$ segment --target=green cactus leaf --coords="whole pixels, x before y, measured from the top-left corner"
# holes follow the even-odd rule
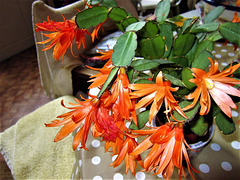
[[[212,22],[198,26],[194,27],[189,31],[192,33],[198,33],[211,32],[216,31],[219,27],[219,23],[217,22]]]
[[[138,33],[141,37],[152,38],[156,36],[159,32],[158,26],[157,26],[156,22],[152,21],[147,21],[145,25]]]
[[[170,11],[170,5],[171,7],[170,0],[162,0],[157,4],[156,11],[156,20],[159,22],[164,22],[167,18]]]
[[[137,130],[142,129],[148,121],[149,119],[149,114],[150,110],[145,110],[147,111],[144,111],[140,113],[137,115],[137,119],[138,125],[137,125],[132,121],[129,127],[130,129]]]
[[[119,22],[125,19],[128,15],[128,14],[123,8],[115,7],[114,8],[113,7],[109,13],[108,17],[114,21],[117,22]]]
[[[153,38],[141,39],[139,42],[139,48],[138,50],[141,55],[145,58],[150,59],[158,59],[162,57],[163,57],[165,50],[165,43],[161,35],[159,35]]]
[[[187,88],[191,90],[192,89],[197,86],[196,85],[196,84],[189,81],[189,80],[194,78],[192,74],[192,73],[191,69],[187,68],[183,68],[182,73],[181,71],[182,79],[183,83],[185,84]]]
[[[162,59],[137,59],[139,60],[134,60],[131,65],[135,70],[140,71],[149,70],[157,67],[162,64],[173,64],[173,62]]]
[[[225,9],[223,6],[219,6],[217,7],[212,10],[206,15],[204,19],[204,23],[207,23],[212,22],[218,18],[223,12]]]
[[[192,47],[195,42],[195,35],[191,34],[182,34],[178,36],[176,40],[174,46],[173,44],[174,55],[180,57],[185,55],[190,51]]]
[[[208,40],[203,40],[205,41],[201,41],[198,45],[195,53],[195,57],[196,57],[204,50],[208,50],[206,51],[212,52],[214,49],[214,43],[213,42]]]
[[[120,31],[122,28],[124,32],[128,26],[134,23],[138,22],[137,18],[130,16],[129,16],[123,20],[119,22],[118,23],[119,26],[121,26]]]
[[[236,129],[234,121],[233,122],[232,118],[227,117],[222,111],[221,112],[217,114],[215,119],[216,121],[216,123],[220,131],[225,135],[227,135],[233,133]]]
[[[146,23],[145,21],[139,21],[141,22],[137,22],[130,24],[131,25],[127,26],[126,31],[134,31],[134,32],[138,31],[142,29]]]
[[[197,117],[199,118],[194,118],[193,120],[189,122],[189,124],[191,128],[191,129],[196,135],[201,136],[205,135],[208,130],[209,126],[208,121],[202,116]]]
[[[227,23],[222,24],[219,29],[222,36],[230,42],[239,46],[240,46],[240,23],[227,22]]]
[[[100,6],[96,7],[94,7],[90,8],[78,13],[76,16],[76,20],[75,20],[77,25],[79,29],[86,29],[90,27],[95,26],[103,22],[107,19],[108,13],[108,8]]]
[[[173,112],[173,117],[180,121],[188,121],[186,120],[190,121],[194,119],[198,113],[199,111],[200,105],[199,101],[194,107],[186,111],[184,111],[185,115],[189,118],[187,119],[186,119],[179,114],[175,109]],[[183,101],[179,103],[179,107],[182,108],[186,107],[186,106],[191,104],[193,102],[187,101]],[[170,119],[171,120],[173,120],[172,116]]]
[[[159,25],[160,32],[165,42],[166,46],[166,48],[163,58],[168,57],[170,54],[173,42],[173,34],[172,25],[170,24],[164,23]]]
[[[210,65],[210,62],[208,58],[211,57],[209,58],[213,59],[213,55],[208,51],[207,50],[203,50],[194,60],[192,64],[192,67],[197,68],[204,70]]]
[[[163,73],[163,76],[170,81],[171,81],[171,83],[177,86],[184,87],[185,87],[185,84],[179,79],[169,74]]]
[[[137,35],[133,32],[127,32],[125,33],[119,37],[113,49],[112,60],[114,66],[128,66],[131,64],[132,60],[132,59],[135,55],[135,51],[137,47]]]

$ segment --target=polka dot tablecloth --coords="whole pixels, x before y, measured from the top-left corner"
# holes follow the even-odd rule
[[[236,130],[233,134],[229,135],[223,135],[216,127],[212,141],[206,146],[196,158],[191,161],[194,168],[200,171],[200,173],[194,173],[196,180],[234,180],[239,178],[240,168],[240,124],[236,123]],[[110,164],[115,160],[116,156],[111,156],[109,152],[105,153],[104,148],[104,143],[99,139],[94,139],[89,133],[89,137],[86,146],[90,149],[87,151],[80,149],[76,149],[76,156],[75,165],[73,170],[72,179],[79,179],[100,180],[111,179],[115,180],[134,179],[140,180],[149,179],[164,179],[161,175],[156,176],[151,175],[154,173],[140,172],[142,171],[136,172],[135,178],[129,171],[126,175],[125,170],[124,161],[119,167],[113,168]],[[215,43],[215,50],[213,53],[215,59],[219,61],[219,64],[224,66],[233,61],[240,61],[240,54],[239,49],[233,52],[233,48],[232,44],[223,45],[223,43]],[[234,110],[232,114],[234,121],[237,122],[240,119],[239,112],[240,107],[238,103],[238,109]],[[177,171],[173,173],[172,179],[178,179]],[[189,174],[186,179],[192,179]]]

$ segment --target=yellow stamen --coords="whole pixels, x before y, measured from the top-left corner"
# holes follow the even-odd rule
[[[205,83],[207,87],[207,89],[213,89],[214,87],[214,82],[210,79],[206,78],[205,81]]]

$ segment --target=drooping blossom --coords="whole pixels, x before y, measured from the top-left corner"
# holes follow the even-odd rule
[[[75,130],[80,127],[80,128],[74,138],[73,143],[73,149],[75,150],[81,142],[81,148],[88,150],[85,145],[86,142],[88,137],[89,131],[90,128],[92,123],[97,121],[96,119],[98,111],[99,99],[95,98],[93,99],[85,99],[85,101],[79,101],[77,98],[76,101],[78,103],[68,103],[72,105],[72,107],[66,107],[63,103],[63,101],[61,102],[62,106],[66,108],[71,110],[71,111],[61,115],[56,118],[63,118],[63,120],[61,120],[57,119],[48,124],[44,124],[48,127],[53,127],[60,126],[64,125],[57,134],[54,140],[56,142],[61,140],[67,136]]]
[[[108,20],[106,19],[105,21],[101,23],[96,26],[91,34],[92,40],[93,43],[95,41],[95,37],[98,38],[98,33],[101,27],[103,27],[104,23]]]
[[[94,82],[87,88],[92,89],[90,88],[100,87],[104,84],[108,77],[111,71],[114,66],[113,66],[111,58],[113,51],[114,50],[103,51],[105,50],[99,50],[100,56],[97,56],[93,57],[95,58],[103,60],[108,60],[108,62],[101,68],[95,68],[88,66],[86,66],[90,69],[97,71],[99,71],[99,73],[95,75],[93,75],[89,78],[93,78],[87,82]]]
[[[214,62],[210,57],[209,59],[211,63],[211,64],[210,68],[208,72],[205,72],[204,70],[196,68],[192,68],[194,79],[189,80],[189,81],[194,83],[198,86],[197,87],[194,92],[185,97],[189,100],[193,99],[193,103],[189,105],[184,108],[184,110],[185,110],[189,109],[195,106],[199,99],[200,97],[200,104],[201,106],[200,115],[206,115],[209,111],[211,107],[211,96],[213,99],[222,111],[229,117],[231,117],[231,108],[232,108],[236,109],[237,107],[229,95],[231,95],[239,97],[240,95],[240,91],[232,86],[235,86],[233,85],[240,84],[240,81],[236,79],[229,77],[232,73],[236,71],[240,66],[240,63],[237,64],[233,66],[232,65],[228,68],[220,72],[219,68],[218,67],[218,63],[215,59]]]
[[[138,155],[142,153],[148,149],[151,148],[151,149],[144,161],[144,169],[149,172],[154,171],[156,175],[162,173],[163,177],[167,179],[170,179],[173,173],[175,166],[178,170],[179,178],[180,180],[182,175],[186,177],[182,163],[184,157],[186,161],[188,170],[194,180],[194,177],[191,170],[198,172],[191,165],[186,149],[185,144],[188,146],[184,138],[183,131],[183,127],[182,123],[175,125],[171,122],[156,128],[148,130],[137,130],[133,132],[142,135],[148,135],[135,149],[132,153],[132,155]]]
[[[98,49],[98,53],[102,55],[98,56],[94,56],[94,58],[98,58],[102,60],[110,60],[112,56],[113,52],[113,50],[112,49],[106,50],[108,51],[104,50]]]
[[[128,137],[126,137],[118,155],[114,162],[110,165],[114,167],[115,167],[119,166],[122,162],[124,159],[125,163],[125,171],[127,175],[129,168],[133,175],[135,175],[135,170],[137,166],[137,163],[141,166],[143,167],[143,163],[140,155],[133,155],[131,154],[136,147],[137,147],[137,143],[134,138]]]
[[[137,124],[137,120],[135,108],[135,103],[131,98],[130,100],[130,95],[131,91],[129,87],[129,80],[127,76],[126,71],[122,66],[119,70],[117,77],[111,88],[111,97],[107,99],[104,103],[106,107],[112,106],[110,107],[112,107],[115,119],[122,119],[130,121],[130,120],[134,120],[135,124]]]
[[[148,105],[152,103],[150,110],[149,117],[149,124],[156,115],[161,107],[162,104],[164,101],[166,110],[165,112],[168,118],[168,113],[170,113],[171,114],[173,110],[175,110],[185,118],[187,119],[187,117],[179,106],[177,101],[174,98],[171,92],[171,91],[174,92],[178,90],[178,88],[175,88],[171,87],[171,82],[169,81],[163,81],[163,76],[161,71],[160,71],[157,76],[156,80],[156,84],[131,84],[129,85],[130,89],[135,90],[134,92],[130,93],[132,99],[133,98],[138,98],[142,97],[138,103],[136,105],[136,109],[138,109],[142,107],[146,107]]]
[[[37,43],[40,44],[45,44],[49,42],[51,42],[50,44],[45,47],[42,51],[48,50],[54,47],[53,52],[53,58],[58,61],[60,57],[60,56],[64,57],[66,51],[70,46],[71,52],[74,55],[72,51],[72,46],[74,38],[75,39],[77,46],[78,50],[81,46],[82,45],[84,49],[86,45],[85,42],[85,34],[90,35],[92,34],[85,29],[79,29],[76,24],[74,20],[66,20],[64,16],[63,17],[64,21],[62,22],[56,22],[47,18],[47,20],[42,23],[36,23],[36,32],[45,31],[51,32],[53,33],[45,34],[43,33],[41,34],[48,38],[48,39]]]

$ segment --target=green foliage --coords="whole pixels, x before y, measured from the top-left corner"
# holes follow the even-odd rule
[[[159,2],[156,8],[156,20],[159,22],[164,22],[167,18],[170,11],[170,0],[163,0]]]
[[[189,52],[193,45],[195,41],[195,35],[191,34],[182,34],[180,35],[179,35],[175,41],[175,44],[173,46],[174,55],[180,57],[185,55]]]
[[[201,136],[205,135],[207,133],[209,126],[208,121],[203,117],[205,116],[199,116],[198,118],[194,118],[193,120],[189,122],[189,124],[191,128],[191,129],[196,135]]]
[[[152,38],[156,36],[159,32],[159,30],[156,22],[154,21],[147,21],[145,25],[138,33],[139,36],[147,38]]]
[[[189,80],[194,78],[192,74],[192,72],[190,68],[184,68],[181,73],[183,83],[185,84],[187,88],[191,90],[195,87],[196,87],[196,84],[189,81]]]
[[[234,120],[233,122],[232,118],[227,117],[222,111],[220,112],[216,115],[215,121],[216,119],[216,123],[220,131],[225,135],[231,134],[232,133],[236,130]]]
[[[119,67],[116,67],[112,69],[106,81],[98,94],[97,97],[100,98],[105,91],[113,80],[117,73],[119,69]]]
[[[161,65],[166,64],[173,64],[173,62],[162,59],[151,59],[153,60],[147,59],[137,59],[139,60],[134,60],[131,65],[135,70],[139,71],[143,71],[152,69],[156,68],[160,65],[163,64]]]
[[[125,9],[117,7],[114,8],[113,7],[109,13],[108,17],[114,21],[117,22],[119,22],[125,19],[128,15],[128,14]]]
[[[211,57],[209,58],[213,59],[213,55],[208,51],[207,50],[203,50],[202,52],[201,50],[201,54],[200,52],[198,56],[197,54],[197,58],[196,56],[192,64],[193,69],[194,68],[197,68],[205,70],[210,64],[210,62],[208,58]]]
[[[146,23],[145,21],[139,21],[141,22],[136,22],[131,24],[126,28],[126,32],[130,31],[134,31],[134,32],[138,31],[142,29]]]
[[[132,61],[132,59],[135,55],[135,51],[137,47],[137,37],[136,33],[132,32],[127,32],[125,33],[119,37],[116,44],[113,49],[112,59],[113,65],[118,66],[130,66]]]
[[[163,73],[163,75],[167,80],[171,81],[171,83],[177,86],[184,87],[185,87],[184,83],[179,79],[175,77],[170,74]]]
[[[222,24],[219,29],[222,36],[228,40],[230,42],[239,46],[240,46],[240,23],[227,22],[227,23]]]
[[[145,111],[144,111],[138,114],[137,116],[137,120],[138,124],[137,125],[132,121],[129,127],[130,129],[137,130],[142,129],[148,121],[149,113],[151,111],[147,110]]]
[[[77,25],[79,29],[86,29],[90,27],[95,26],[103,22],[107,19],[108,15],[108,8],[101,6],[97,7],[94,7],[90,8],[78,13],[76,16],[76,20],[75,20]]]
[[[217,30],[219,26],[219,23],[217,22],[211,22],[209,23],[197,26],[191,29],[190,32],[193,33],[212,32]]]
[[[185,115],[189,118],[187,119],[186,119],[179,114],[175,109],[173,112],[173,117],[178,120],[181,121],[190,121],[194,119],[199,112],[200,104],[201,103],[197,103],[192,109],[185,111],[184,110]],[[193,102],[187,101],[183,101],[179,103],[180,108],[182,108],[186,107],[186,106],[191,104]],[[169,119],[173,120],[172,118]]]
[[[204,23],[209,23],[214,21],[222,14],[225,9],[223,6],[219,6],[217,7],[212,10],[206,15],[204,19]]]
[[[165,50],[165,43],[162,36],[160,35],[158,35],[152,38],[142,39],[139,42],[138,52],[145,58],[150,59],[157,59],[163,57]]]

